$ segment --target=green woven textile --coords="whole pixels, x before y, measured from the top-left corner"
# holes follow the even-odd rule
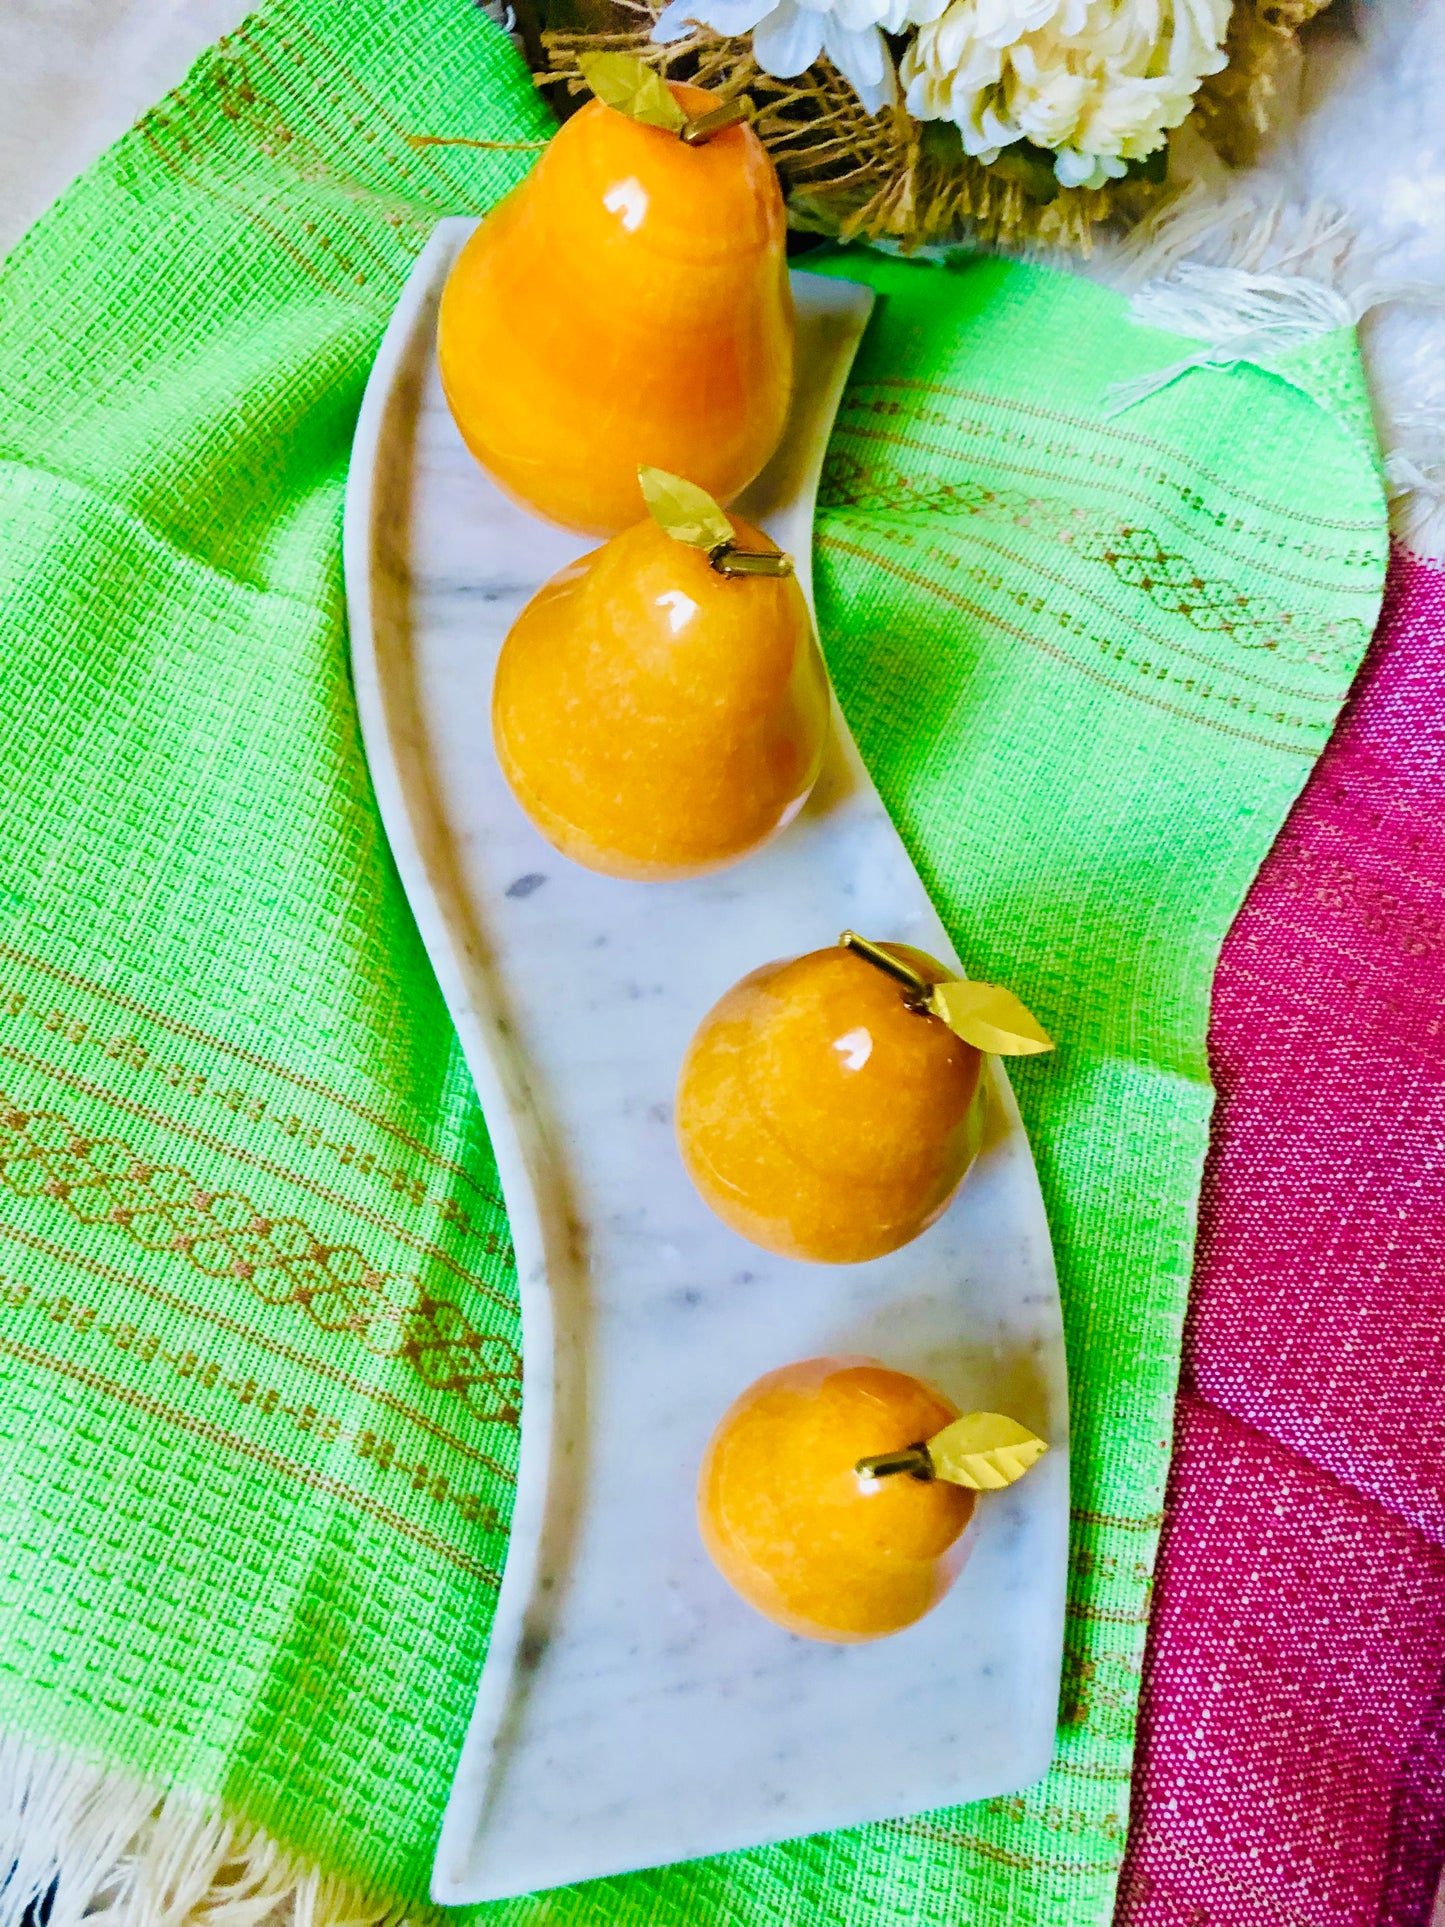
[[[484,1127],[377,828],[347,684],[338,533],[349,438],[368,364],[409,262],[438,214],[481,208],[522,171],[546,120],[511,49],[465,0],[293,0],[243,28],[70,192],[13,257],[0,281],[0,762],[0,1748],[180,1791],[351,1884],[376,1908],[419,1902],[483,1654],[504,1547],[521,1391],[510,1252]],[[1328,731],[1377,611],[1386,536],[1352,342],[1336,337],[1287,372],[1192,373],[1113,423],[1100,410],[1106,384],[1177,358],[1181,344],[1130,326],[1118,296],[1059,274],[989,261],[948,270],[844,254],[825,266],[872,280],[884,297],[835,436],[818,533],[820,624],[850,721],[970,970],[1014,984],[1062,1043],[1055,1058],[1015,1068],[1054,1226],[1071,1343],[1077,1527],[1059,1751],[1048,1782],[1015,1798],[482,1909],[499,1927],[908,1922],[1084,1925],[1108,1918],[1126,1824],[1131,1737],[1210,1096],[1204,1050],[1210,978],[1222,933]],[[456,133],[508,144],[489,151],[414,145],[408,135]],[[0,1823],[35,1854],[35,1828],[0,1796]]]

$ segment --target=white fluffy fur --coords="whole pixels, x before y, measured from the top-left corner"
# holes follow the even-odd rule
[[[1417,552],[1445,560],[1445,0],[1340,0],[1310,37],[1300,76],[1298,110],[1256,168],[1227,182],[1204,160],[1197,181],[1143,237],[1105,254],[1099,270],[1110,280],[1138,289],[1141,282],[1177,283],[1181,261],[1237,270],[1238,312],[1222,324],[1224,334],[1258,310],[1259,276],[1287,276],[1321,283],[1342,297],[1347,319],[1358,319],[1397,536]],[[1307,326],[1310,309],[1322,325],[1331,310],[1303,297],[1293,320]],[[1227,290],[1218,283],[1213,293],[1229,309]]]

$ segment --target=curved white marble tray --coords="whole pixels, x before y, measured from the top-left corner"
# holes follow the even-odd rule
[[[997,1794],[1041,1776],[1051,1752],[1061,1652],[1068,1487],[1064,1350],[1051,1247],[1031,1157],[1006,1080],[995,1066],[993,1139],[949,1213],[912,1247],[865,1267],[808,1267],[755,1251],[714,1219],[690,1189],[674,1147],[670,1112],[676,1069],[696,1021],[725,987],[758,963],[830,943],[844,926],[953,954],[841,720],[818,797],[775,845],[743,866],[701,882],[648,887],[601,879],[565,863],[530,829],[496,771],[487,726],[492,665],[508,626],[534,588],[587,544],[534,521],[503,500],[466,455],[441,398],[432,349],[439,288],[471,222],[443,221],[416,266],[382,345],[361,410],[346,501],[345,558],[355,680],[367,753],[390,844],[485,1108],[518,1252],[526,1373],[517,1509],[491,1644],[432,1876],[436,1899],[458,1905]],[[894,1640],[846,1648],[794,1640],[745,1609],[707,1563],[692,1520],[695,1470],[716,1417],[753,1377],[793,1358],[858,1351],[931,1376],[965,1405],[1008,1409],[1056,1448],[1020,1486],[981,1505],[967,1570],[940,1609]],[[851,284],[797,274],[800,386],[783,452],[741,505],[797,557],[806,589],[817,469],[872,296]]]

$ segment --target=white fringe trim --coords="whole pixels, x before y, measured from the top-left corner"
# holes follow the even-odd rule
[[[399,1927],[408,1910],[368,1896],[354,1883],[326,1874],[291,1855],[260,1829],[205,1811],[194,1797],[161,1790],[71,1756],[46,1753],[10,1735],[0,1734],[0,1927],[20,1927],[29,1909],[50,1901],[49,1927],[275,1927]],[[420,1909],[412,1918],[434,1919],[431,1909]]]
[[[1353,218],[1329,203],[1303,198],[1299,186],[1269,178],[1235,179],[1203,152],[1190,156],[1199,178],[1126,238],[1105,236],[1087,261],[1044,247],[982,249],[1080,275],[1130,296],[1133,319],[1201,342],[1197,352],[1162,370],[1111,389],[1111,413],[1135,404],[1192,368],[1271,359],[1339,327],[1365,324],[1366,365],[1389,493],[1392,531],[1407,547],[1431,559],[1445,558],[1445,288],[1379,272],[1376,250],[1361,244]],[[922,257],[946,259],[951,249],[923,250]],[[1387,334],[1392,352],[1379,352]]]
[[[1111,414],[1133,405],[1195,367],[1264,362],[1341,327],[1388,322],[1395,335],[1420,339],[1405,382],[1371,382],[1395,536],[1416,553],[1445,560],[1445,358],[1439,351],[1441,322],[1428,315],[1445,307],[1445,287],[1382,273],[1347,215],[1329,205],[1303,205],[1285,188],[1262,195],[1253,186],[1221,198],[1217,180],[1186,191],[1098,264],[1099,278],[1130,294],[1133,320],[1200,341],[1195,354],[1109,391]]]
[[[1200,340],[1198,353],[1133,382],[1119,383],[1110,391],[1112,412],[1131,406],[1194,367],[1265,363],[1338,329],[1353,326],[1376,307],[1397,302],[1445,303],[1445,289],[1378,274],[1346,215],[1328,206],[1301,207],[1282,191],[1261,200],[1245,192],[1219,200],[1202,186],[1185,192],[1118,252],[1115,281],[1132,289],[1130,313],[1135,322]]]
[[[1128,292],[1164,277],[1184,262],[1239,270],[1252,275],[1300,276],[1344,291],[1361,279],[1361,252],[1350,217],[1337,208],[1321,203],[1302,204],[1284,187],[1261,192],[1251,184],[1230,191],[1222,180],[1199,180],[1166,204],[1112,253],[1109,279]]]
[[[1328,284],[1302,276],[1251,272],[1241,268],[1186,262],[1140,288],[1129,303],[1133,322],[1202,342],[1196,353],[1134,379],[1112,384],[1107,393],[1106,414],[1116,415],[1165,388],[1193,368],[1224,368],[1244,363],[1262,364],[1358,320],[1353,303]]]
[[[1393,531],[1405,546],[1428,558],[1445,559],[1445,452],[1445,419],[1435,415],[1430,421],[1429,445],[1437,452],[1437,458],[1424,466],[1400,446],[1386,456],[1384,465]]]

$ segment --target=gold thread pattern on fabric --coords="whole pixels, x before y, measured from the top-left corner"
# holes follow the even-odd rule
[[[501,1197],[480,1184],[465,1166],[442,1155],[383,1116],[321,1082],[156,1009],[135,998],[11,945],[0,941],[0,956],[91,996],[174,1035],[210,1049],[326,1101],[368,1123],[432,1165],[467,1183],[487,1202],[503,1210]],[[144,1056],[144,1046],[135,1046]]]
[[[492,1532],[502,1529],[502,1515],[477,1492],[458,1490],[444,1472],[424,1459],[409,1459],[393,1438],[383,1436],[372,1427],[348,1426],[341,1418],[308,1400],[289,1399],[281,1390],[189,1346],[168,1345],[163,1336],[125,1318],[107,1318],[103,1308],[67,1292],[45,1296],[28,1283],[0,1278],[0,1311],[26,1311],[77,1337],[91,1335],[142,1368],[156,1368],[152,1375],[170,1376],[192,1391],[214,1392],[239,1412],[252,1410],[261,1417],[285,1420],[320,1446],[342,1445],[392,1484],[403,1483],[438,1507],[452,1508],[463,1521]]]
[[[257,1171],[276,1178],[361,1219],[364,1223],[442,1265],[461,1281],[510,1311],[514,1300],[434,1244],[357,1199],[169,1114],[138,1102],[18,1046],[0,1043],[0,1055],[69,1089]],[[59,1042],[96,1048],[133,1070],[141,1067],[127,1049],[130,1040],[93,1036],[88,1026],[72,1021],[62,1009],[50,1008],[34,1013],[39,1027]],[[444,1214],[444,1221],[475,1241],[488,1253],[509,1263],[512,1259],[511,1242],[477,1226],[460,1209],[454,1214]],[[156,1074],[186,1101],[204,1097],[206,1078],[182,1065],[160,1064]],[[0,996],[0,1014],[15,1015],[18,998]]]
[[[1027,1854],[986,1841],[975,1835],[922,1820],[903,1820],[883,1823],[891,1831],[907,1836],[929,1840],[940,1844],[968,1849],[1000,1864],[1022,1870],[1046,1867],[1052,1870],[1070,1873],[1112,1873],[1118,1865],[1118,1855],[1104,1862],[1059,1856]]]
[[[338,1499],[430,1551],[448,1563],[496,1589],[500,1577],[484,1563],[334,1477],[287,1459],[281,1454],[73,1362],[56,1357],[33,1346],[0,1338],[0,1354],[53,1374],[249,1460],[317,1492]]]
[[[209,1189],[185,1168],[149,1159],[121,1138],[89,1134],[59,1113],[23,1109],[0,1090],[0,1182],[19,1199],[51,1199],[82,1224],[110,1227],[146,1251],[174,1253],[206,1276],[234,1280],[270,1305],[295,1307],[324,1331],[349,1334],[378,1356],[400,1359],[432,1390],[456,1396],[479,1420],[510,1425],[518,1423],[522,1364],[517,1347],[507,1336],[479,1331],[456,1304],[433,1293],[417,1277],[406,1280],[407,1298],[395,1298],[396,1279],[370,1262],[356,1246],[323,1241],[298,1217],[271,1217],[241,1192]]]
[[[1164,521],[1190,539],[1213,550],[1224,568],[1250,567],[1288,585],[1331,597],[1353,594],[1373,604],[1371,581],[1380,557],[1362,547],[1341,554],[1333,548],[1240,513],[1225,514],[1189,485],[1172,481],[1162,470],[1140,477],[1127,455],[1094,452],[1086,466],[1071,471],[1065,464],[1079,453],[1065,443],[1039,439],[1027,430],[976,417],[953,418],[938,410],[906,409],[897,402],[861,404],[844,397],[843,410],[853,418],[840,423],[834,446],[857,442],[924,455],[955,470],[967,465],[968,451],[959,447],[960,439],[980,443],[980,458],[992,476],[1011,476],[1052,489],[1071,487],[1143,507],[1151,519]],[[1363,581],[1340,580],[1302,574],[1267,555],[1270,550],[1308,565],[1324,564],[1362,573]],[[906,429],[939,430],[942,443]],[[1241,557],[1230,544],[1242,537],[1249,554]],[[898,419],[899,427],[877,426],[877,418]]]
[[[497,1459],[404,1401],[386,1387],[373,1384],[228,1317],[212,1307],[164,1289],[136,1273],[126,1272],[0,1220],[0,1236],[106,1285],[141,1296],[167,1312],[178,1314],[255,1347],[258,1351],[382,1409],[503,1482],[515,1485],[516,1473]]]
[[[1065,665],[1109,690],[1184,721],[1283,754],[1314,757],[1318,745],[1286,743],[1188,709],[1095,669],[1037,634],[1010,623],[920,572],[821,530],[814,540],[820,549],[850,555],[927,592],[931,596]],[[1142,679],[1175,683],[1183,695],[1201,700],[1217,699],[1233,710],[1253,716],[1258,706],[1226,694],[1217,697],[1212,686],[1192,677],[1179,677],[1149,661],[1131,662],[1124,646],[1109,638],[1092,636],[1104,658],[1136,669]],[[1056,622],[1066,632],[1090,633],[1081,622],[1061,611],[1053,611]],[[1296,722],[1293,718],[1270,716],[1266,720]],[[1314,726],[1323,737],[1324,722]],[[1040,613],[1044,606],[1040,600],[1034,613]],[[941,559],[941,552],[934,551],[931,559]]]
[[[1338,673],[1357,660],[1368,639],[1365,625],[1353,617],[1314,624],[1264,594],[1244,592],[1231,580],[1205,574],[1181,552],[1168,546],[1152,531],[1103,518],[1059,498],[1047,498],[971,480],[914,479],[898,471],[870,465],[836,446],[827,458],[821,504],[895,513],[998,517],[1027,530],[1043,527],[1075,554],[1103,564],[1116,579],[1139,591],[1165,613],[1181,616],[1196,632],[1221,636],[1239,648],[1266,650],[1282,662],[1300,662]]]
[[[856,398],[871,388],[894,388],[932,394],[998,408],[1003,412],[1047,422],[1146,449],[1192,470],[1199,478],[1252,508],[1318,528],[1378,535],[1380,525],[1374,520],[1337,520],[1299,509],[1297,505],[1260,498],[1240,488],[1236,480],[1213,471],[1185,451],[1111,422],[1074,415],[1009,396],[899,376],[890,376],[854,381],[849,393]],[[1367,551],[1377,563],[1379,556]]]

